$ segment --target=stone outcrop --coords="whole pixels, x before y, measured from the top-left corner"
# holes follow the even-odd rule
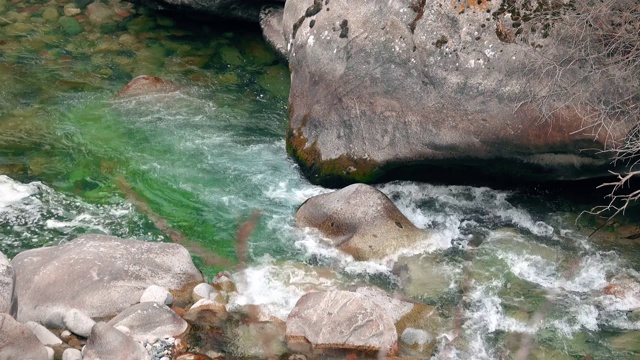
[[[380,259],[398,252],[428,238],[429,233],[416,227],[403,215],[388,197],[378,190],[368,185],[362,184],[353,184],[343,189],[330,193],[316,196],[309,199],[301,205],[296,214],[296,222],[298,226],[318,229],[322,235],[332,241],[333,245],[345,252],[352,255],[356,260]]]
[[[109,325],[103,322],[99,322],[94,325],[89,338],[83,352],[83,360],[152,360],[143,346],[138,342]]]
[[[375,0],[366,2],[345,0],[290,0],[285,3],[282,25],[291,72],[287,148],[311,182],[332,186],[341,186],[347,183],[406,178],[463,183],[533,181],[577,179],[605,175],[609,165],[607,154],[599,153],[605,142],[625,136],[634,124],[622,124],[610,133],[584,130],[589,109],[581,108],[567,99],[551,99],[559,104],[570,103],[545,118],[536,102],[521,102],[524,92],[538,90],[529,77],[534,48],[530,46],[500,39],[496,31],[503,15],[493,17],[501,2],[497,1],[458,5],[450,0],[414,2]],[[574,85],[576,94],[592,86],[588,81]],[[278,35],[264,31],[272,43],[279,42]],[[556,52],[569,51],[560,44],[549,45]]]
[[[7,257],[4,254],[0,252],[0,313],[7,313],[15,317],[17,313],[17,302],[15,292],[15,272]]]
[[[290,349],[307,353],[313,350],[347,350],[373,352],[384,351],[391,351],[396,345],[398,338],[393,320],[384,309],[360,293],[344,291],[331,291],[327,292],[314,292],[308,293],[301,297],[287,319],[286,326],[286,339]]]
[[[44,345],[40,342],[36,336],[27,326],[20,323],[7,314],[0,313],[0,359],[21,359],[44,360],[48,360],[48,352]]]
[[[195,267],[187,250],[178,244],[168,243],[154,243],[135,240],[126,240],[104,235],[86,235],[61,245],[30,250],[18,254],[11,262],[17,274],[16,289],[17,297],[20,304],[17,318],[21,321],[36,321],[48,327],[64,327],[63,317],[67,313],[75,309],[93,318],[113,316],[138,302],[144,290],[151,285],[163,286],[169,289],[179,289],[189,282],[202,281],[202,275]]]
[[[159,338],[176,337],[181,335],[188,329],[188,324],[177,314],[165,305],[154,302],[145,302],[133,306],[119,314],[107,323],[116,328],[122,326],[126,327],[129,331],[129,335],[136,340],[143,342],[151,338]]]

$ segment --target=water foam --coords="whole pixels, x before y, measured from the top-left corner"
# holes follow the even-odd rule
[[[250,304],[260,305],[263,312],[267,315],[278,317],[284,321],[302,295],[311,291],[324,291],[337,288],[340,282],[330,271],[320,274],[317,270],[301,264],[289,262],[277,263],[271,259],[262,259],[262,264],[253,266],[232,275],[239,291],[231,297],[227,306],[230,311],[239,306]]]

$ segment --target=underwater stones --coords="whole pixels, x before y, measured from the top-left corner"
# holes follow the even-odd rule
[[[534,102],[516,106],[521,99],[519,89],[536,91],[528,78],[535,49],[522,44],[504,43],[495,36],[496,20],[484,11],[457,13],[449,0],[428,1],[420,15],[404,2],[333,0],[316,13],[309,0],[290,0],[285,3],[282,26],[291,72],[290,106],[287,148],[311,182],[333,187],[355,182],[370,182],[400,178],[462,183],[510,182],[581,179],[606,175],[610,165],[607,153],[598,152],[608,140],[615,141],[625,136],[634,124],[621,124],[609,137],[583,129],[591,114],[570,103],[546,122]],[[590,86],[589,81],[576,81],[582,85],[572,88],[577,97]],[[559,53],[570,52],[558,44],[546,44]],[[445,47],[433,45],[444,35],[449,39]],[[488,2],[491,11],[497,10],[501,2]],[[609,75],[613,82],[623,84],[626,80]],[[348,24],[349,33],[345,34],[340,24]]]
[[[81,11],[79,8],[78,9],[74,3],[69,3],[65,4],[63,9],[64,15],[68,17],[72,17],[77,15],[81,13]]]
[[[0,313],[5,313],[15,317],[17,313],[17,304],[15,290],[15,272],[7,257],[0,251]]]
[[[114,11],[109,7],[98,0],[88,5],[86,10],[86,14],[90,21],[95,24],[100,25],[113,21],[114,15]]]
[[[57,8],[52,6],[49,6],[44,9],[42,14],[42,18],[46,20],[51,22],[55,21],[59,18],[59,14]]]
[[[83,30],[82,26],[81,26],[75,18],[66,16],[64,17],[59,17],[58,22],[62,28],[64,32],[71,36],[74,36],[80,34]]]
[[[132,338],[126,335],[104,322],[99,322],[94,325],[89,338],[83,352],[83,360],[121,360],[125,359],[136,360],[152,360],[143,346]]]
[[[362,294],[345,291],[329,291],[327,292],[314,292],[308,293],[301,297],[287,319],[286,326],[286,338],[289,348],[293,350],[308,353],[316,349],[320,351],[334,349],[375,352],[380,351],[392,351],[398,339],[392,317],[387,314],[385,310]]]
[[[368,185],[362,184],[354,184],[342,189],[331,193],[315,196],[306,201],[301,205],[296,214],[296,224],[301,227],[307,227],[318,229],[322,235],[330,240],[335,247],[351,255],[357,260],[380,259],[397,253],[403,249],[407,249],[420,242],[428,239],[429,233],[416,227],[403,215],[388,197],[378,190]]]
[[[46,348],[26,325],[19,323],[8,314],[0,313],[0,339],[0,359],[19,359],[48,360],[48,353]]]
[[[126,240],[104,235],[85,235],[62,245],[29,250],[18,254],[12,261],[16,274],[16,290],[19,303],[18,318],[21,321],[33,320],[49,327],[64,327],[63,316],[72,309],[76,309],[91,317],[99,317],[112,316],[138,302],[143,291],[151,285],[157,285],[172,289],[178,289],[190,282],[202,281],[202,275],[195,267],[187,250],[178,244],[168,243],[153,243],[135,240]]]
[[[420,254],[409,257],[401,257],[394,265],[393,272],[400,280],[399,286],[402,292],[409,297],[420,298],[436,298],[446,293],[449,289],[452,282],[455,270],[438,261],[438,257],[434,254]]]
[[[285,344],[285,324],[280,320],[275,321],[265,321],[253,322],[228,323],[225,331],[228,341],[226,345],[230,356],[234,358],[244,358],[272,359],[279,358],[288,351]]]
[[[177,85],[161,78],[147,75],[141,75],[136,77],[124,86],[116,95],[119,98],[124,98],[149,95],[169,93],[176,91],[179,89]]]
[[[152,302],[144,302],[133,306],[125,310],[109,321],[108,324],[116,328],[123,326],[130,330],[128,335],[136,340],[142,342],[152,338],[161,338],[176,337],[181,335],[187,330],[188,324],[179,315],[163,304]]]

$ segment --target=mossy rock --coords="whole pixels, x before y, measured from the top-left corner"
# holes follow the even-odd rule
[[[229,65],[238,66],[242,65],[245,62],[240,52],[236,48],[228,46],[220,48],[221,59],[222,57],[223,62]]]
[[[71,36],[74,36],[79,34],[83,31],[83,27],[81,26],[75,18],[68,17],[64,16],[64,17],[59,17],[58,22],[62,28],[65,33]]]

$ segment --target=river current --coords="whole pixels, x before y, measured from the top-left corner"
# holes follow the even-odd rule
[[[11,258],[23,250],[65,242],[88,232],[154,241],[170,241],[167,235],[125,198],[123,183],[158,216],[193,243],[235,262],[235,237],[238,226],[257,209],[261,215],[256,229],[249,239],[248,267],[243,270],[232,268],[242,294],[233,302],[262,304],[270,313],[283,319],[305,291],[316,289],[344,289],[359,284],[374,284],[394,293],[437,307],[441,323],[430,331],[437,343],[434,359],[512,359],[524,348],[530,359],[635,359],[640,353],[640,283],[640,262],[632,240],[622,239],[607,226],[600,237],[587,236],[598,223],[588,217],[575,218],[591,205],[570,203],[548,192],[497,190],[486,187],[450,186],[400,181],[378,185],[418,227],[434,229],[438,239],[379,261],[358,261],[330,247],[312,232],[293,227],[294,211],[306,198],[332,190],[312,185],[302,177],[285,149],[289,71],[264,44],[258,29],[252,26],[216,28],[208,25],[187,23],[119,1],[87,3],[0,0],[0,149],[0,250]],[[159,76],[179,84],[178,92],[117,100],[114,94],[133,77],[143,74]],[[193,253],[196,263],[209,279],[222,267],[207,265],[201,250]],[[634,217],[623,220],[619,227],[633,227]]]

